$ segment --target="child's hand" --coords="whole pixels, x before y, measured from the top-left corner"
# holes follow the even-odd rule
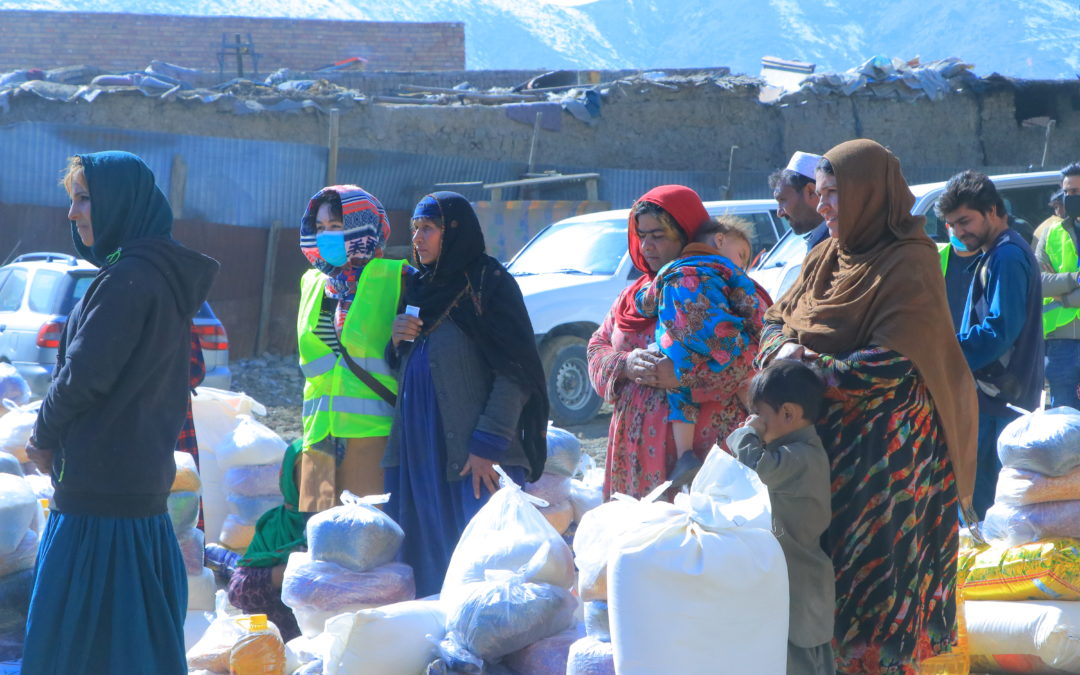
[[[749,415],[743,426],[747,426],[754,430],[758,436],[762,436],[765,432],[766,426],[763,420],[758,415]]]

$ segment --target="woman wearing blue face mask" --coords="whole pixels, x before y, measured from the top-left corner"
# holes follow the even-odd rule
[[[954,330],[959,332],[968,293],[973,276],[971,256],[977,255],[979,251],[968,251],[964,243],[957,238],[951,228],[947,227],[950,242],[937,244],[941,260],[941,267],[945,280],[947,297]]]
[[[314,268],[303,275],[297,328],[300,364],[305,376],[303,413],[304,447],[299,463],[299,511],[318,512],[334,506],[344,488],[358,495],[382,493],[383,483],[381,460],[392,421],[397,384],[383,358],[401,296],[403,274],[409,269],[404,261],[383,259],[383,252],[390,230],[385,210],[375,197],[354,185],[325,187],[313,196],[301,221],[300,248]]]

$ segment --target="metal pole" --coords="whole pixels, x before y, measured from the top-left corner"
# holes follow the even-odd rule
[[[170,179],[169,200],[172,208],[174,220],[183,218],[183,213],[186,189],[187,167],[186,163],[181,154],[173,155]]]
[[[729,152],[728,179],[725,194],[725,199],[730,200],[733,198],[733,160],[735,151],[740,147],[736,145],[732,145]]]
[[[540,129],[541,117],[539,111],[535,115],[534,126],[531,141],[528,159],[528,173],[531,174],[534,172],[534,163],[536,146]]]
[[[326,180],[326,185],[337,185],[337,172],[339,145],[339,128],[340,110],[332,107],[329,111],[329,126],[328,149],[329,147]]]
[[[1045,168],[1047,160],[1052,131],[1056,124],[1056,119],[1050,119],[1046,127],[1043,153],[1040,166]]]
[[[255,346],[254,350],[256,357],[266,351],[269,340],[269,328],[270,312],[273,295],[273,285],[275,273],[277,247],[280,229],[282,224],[280,220],[275,219],[271,223],[268,233],[265,256],[264,274],[257,330],[255,340]]]
[[[239,79],[244,77],[243,67],[242,46],[240,34],[235,34],[237,69]]]

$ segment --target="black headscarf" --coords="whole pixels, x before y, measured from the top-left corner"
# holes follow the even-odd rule
[[[532,326],[519,288],[515,280],[497,260],[485,254],[485,243],[478,219],[470,203],[461,195],[451,192],[438,192],[425,196],[416,207],[412,218],[430,218],[443,226],[441,250],[437,260],[431,265],[421,264],[414,254],[415,265],[421,272],[406,290],[405,303],[420,307],[420,316],[429,331],[446,314],[477,345],[487,364],[493,371],[508,377],[527,390],[528,398],[519,420],[518,436],[530,465],[530,481],[536,481],[543,471],[546,457],[546,433],[549,408],[545,376],[536,345]]]
[[[83,244],[73,220],[71,224],[74,246],[80,256],[100,268],[110,262],[110,257],[127,242],[147,238],[170,239],[173,219],[171,208],[163,193],[156,185],[154,175],[141,158],[131,153],[119,151],[109,151],[79,155],[88,190],[91,196],[91,219],[94,238],[93,246],[88,247]]]

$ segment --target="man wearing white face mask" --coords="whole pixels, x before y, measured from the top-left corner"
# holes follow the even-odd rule
[[[973,276],[973,270],[970,265],[972,256],[978,255],[979,250],[969,250],[964,243],[957,238],[951,227],[946,226],[949,236],[949,242],[937,244],[941,260],[941,267],[945,280],[947,297],[954,327],[958,333],[961,326],[967,297]]]
[[[412,269],[403,261],[382,258],[390,229],[385,210],[376,198],[355,185],[324,187],[311,199],[301,222],[299,246],[313,268],[303,275],[297,327],[300,365],[305,377],[303,413],[304,447],[298,465],[299,511],[318,512],[334,506],[344,488],[360,496],[383,492],[383,476],[380,464],[390,430],[398,385],[383,359],[401,297],[403,275]]]

